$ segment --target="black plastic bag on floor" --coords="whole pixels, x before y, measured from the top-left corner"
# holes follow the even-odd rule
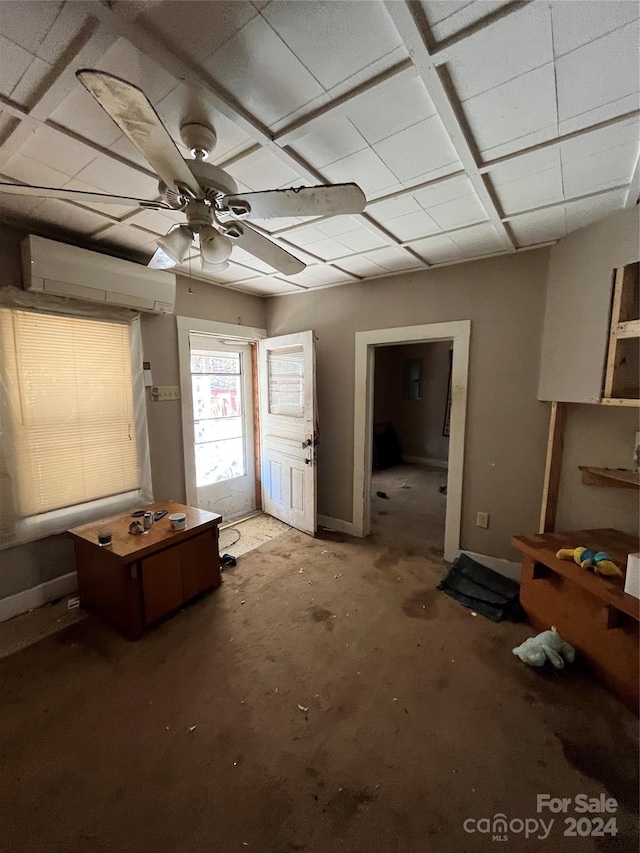
[[[519,602],[519,584],[512,580],[480,564],[465,554],[461,554],[451,567],[448,573],[438,586],[440,590],[467,607],[495,622],[505,619],[516,622],[525,620],[526,616]]]

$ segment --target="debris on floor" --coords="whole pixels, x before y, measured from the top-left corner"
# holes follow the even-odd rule
[[[377,491],[376,494],[379,497],[384,499],[388,499],[388,494],[387,496],[386,492],[381,491]]]
[[[223,567],[231,568],[237,566],[237,558],[227,553],[226,553],[221,556],[220,560]]]
[[[548,660],[557,669],[564,668],[565,662],[573,663],[575,659],[575,648],[562,639],[553,626],[552,629],[541,633],[524,641],[521,645],[513,649],[513,653],[524,662],[531,666],[542,667]]]
[[[465,554],[461,554],[451,567],[449,571],[437,588],[463,605],[495,622],[505,619],[516,622],[525,620],[525,615],[519,601],[519,584],[512,580],[484,566]]]
[[[300,711],[304,713],[308,712],[309,708],[301,705],[301,704],[297,704],[299,705],[297,706]]]
[[[447,493],[447,485],[444,485],[439,487],[439,493],[445,495],[446,497]]]

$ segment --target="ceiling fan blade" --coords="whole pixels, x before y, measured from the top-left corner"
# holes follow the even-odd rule
[[[285,275],[293,275],[301,272],[306,268],[306,264],[246,224],[233,223],[227,232],[235,244]],[[236,236],[239,231],[240,235]]]
[[[252,219],[257,218],[269,218],[295,216],[326,216],[362,213],[366,203],[366,197],[358,185],[354,183],[325,185],[249,193],[225,196],[223,200],[224,209],[239,217]]]
[[[175,268],[176,263],[160,248],[158,248],[146,266],[151,269],[164,270]]]
[[[171,209],[169,205],[163,202],[97,193],[35,186],[9,183],[0,183],[0,193],[58,199],[88,204],[96,203],[124,205],[155,209]]]
[[[161,179],[170,188],[186,187],[196,195],[200,193],[199,185],[153,107],[142,90],[127,81],[105,72],[89,69],[83,69],[76,72],[76,76],[123,132],[145,157]]]

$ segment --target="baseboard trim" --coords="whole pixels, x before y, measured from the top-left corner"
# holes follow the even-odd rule
[[[459,553],[464,553],[481,564],[515,581],[520,582],[521,576],[521,564],[512,562],[505,559],[499,558],[493,556],[481,554],[462,549]]]
[[[439,468],[448,469],[448,461],[439,459],[408,456],[403,456],[401,460],[405,463],[426,465]]]
[[[354,523],[322,515],[317,515],[317,522],[320,526],[339,532],[345,533],[352,536],[357,536]]]
[[[76,572],[71,572],[43,583],[37,586],[6,597],[0,600],[0,622],[6,621],[71,593],[77,590],[77,577]]]

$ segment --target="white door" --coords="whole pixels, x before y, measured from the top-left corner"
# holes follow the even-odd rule
[[[220,513],[225,521],[245,515],[256,509],[255,491],[254,435],[251,346],[223,342],[213,337],[190,332],[190,363],[193,416],[193,432],[196,484],[196,507]]]
[[[259,343],[259,399],[261,467],[263,511],[300,530],[314,535],[316,528],[316,468],[315,355],[314,332],[309,331],[264,340]]]

